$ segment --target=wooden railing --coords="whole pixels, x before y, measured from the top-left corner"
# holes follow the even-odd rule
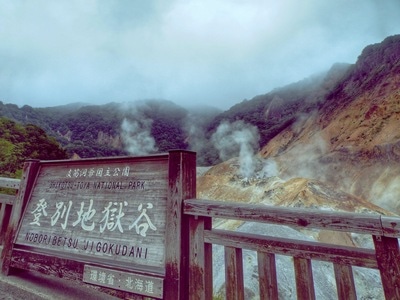
[[[226,299],[244,299],[244,287],[242,249],[256,250],[258,257],[259,289],[260,299],[278,299],[278,284],[275,260],[275,255],[279,254],[293,257],[297,299],[316,299],[311,261],[316,260],[331,262],[334,267],[338,299],[357,299],[355,283],[352,270],[352,266],[376,269],[380,272],[383,291],[386,299],[400,299],[400,259],[398,237],[400,237],[400,218],[389,217],[377,215],[285,208],[260,205],[193,199],[184,201],[184,213],[189,219],[189,277],[190,299],[212,299],[213,295],[212,254],[212,244],[218,244],[224,246],[225,256],[225,274]],[[322,229],[372,235],[375,249],[353,247],[292,239],[224,230],[212,229],[212,218],[260,222],[291,226],[306,229]]]
[[[176,246],[189,250],[182,253],[189,253],[188,259],[183,259],[183,267],[187,272],[189,278],[188,299],[213,299],[212,245],[216,244],[224,246],[225,260],[225,299],[244,299],[245,295],[243,267],[243,249],[256,251],[258,257],[259,299],[279,299],[276,263],[276,255],[284,255],[293,257],[296,290],[298,299],[316,299],[315,292],[312,265],[313,260],[332,262],[336,282],[338,299],[357,299],[357,294],[352,266],[368,268],[378,270],[381,277],[382,288],[386,299],[400,299],[400,256],[398,239],[400,235],[400,218],[377,215],[286,208],[261,205],[194,199],[184,200],[182,222],[187,225],[188,237],[185,232],[182,236],[181,245]],[[305,229],[319,229],[371,235],[375,248],[362,248],[268,236],[255,233],[246,233],[212,228],[214,218],[269,223]],[[16,196],[0,194],[0,252],[4,243],[5,233],[10,220],[11,210]],[[0,188],[9,188],[17,191],[21,185],[19,179],[0,178]]]
[[[4,242],[5,235],[10,218],[11,214],[12,206],[17,196],[3,193],[2,194],[0,190],[0,253],[1,255],[2,246]],[[19,188],[20,184],[20,180],[16,179],[0,177],[0,188],[7,189],[11,189],[16,194]]]

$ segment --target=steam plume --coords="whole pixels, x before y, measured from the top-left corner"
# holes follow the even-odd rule
[[[148,119],[134,120],[131,121],[126,118],[122,121],[121,130],[121,135],[127,151],[133,155],[144,155],[156,152],[157,150],[154,139],[151,135],[151,128],[152,120]]]
[[[253,175],[256,167],[255,164],[255,157],[259,144],[259,136],[258,129],[255,127],[242,121],[237,121],[233,123],[225,122],[220,124],[216,131],[212,136],[212,141],[215,147],[219,151],[219,155],[222,160],[226,160],[233,157],[238,156],[240,164],[240,172],[241,176],[248,178]]]

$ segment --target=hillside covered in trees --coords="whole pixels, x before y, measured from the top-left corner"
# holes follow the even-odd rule
[[[203,107],[189,110],[177,105],[170,101],[162,100],[147,100],[128,103],[111,103],[103,105],[88,105],[81,103],[77,103],[61,106],[41,108],[36,108],[26,105],[20,108],[13,104],[6,104],[0,101],[0,117],[5,117],[22,124],[33,124],[41,128],[50,136],[56,139],[65,150],[70,158],[75,154],[82,158],[115,156],[124,155],[141,155],[167,151],[173,149],[191,149],[190,144],[200,139],[204,140],[203,134],[213,118],[221,112],[215,108]]]
[[[67,154],[65,150],[61,148],[57,141],[53,137],[48,137],[44,130],[35,125],[22,125],[5,118],[0,118],[0,175],[10,177],[18,177],[23,163],[26,159],[40,159],[44,160],[61,159],[67,158]]]

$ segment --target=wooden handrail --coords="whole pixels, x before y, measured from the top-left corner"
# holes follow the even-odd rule
[[[20,185],[20,179],[16,179],[10,178],[0,177],[0,188],[9,188],[18,190]]]
[[[278,292],[275,261],[275,254],[293,256],[297,295],[298,299],[315,299],[314,285],[311,264],[312,260],[328,261],[333,263],[337,289],[338,299],[357,299],[352,269],[352,265],[379,270],[382,280],[382,286],[386,299],[400,299],[400,255],[398,238],[400,237],[400,218],[375,214],[363,214],[357,213],[278,207],[256,204],[208,200],[200,199],[190,199],[184,201],[183,211],[189,218],[190,246],[189,285],[193,296],[189,299],[211,299],[210,295],[212,288],[212,270],[211,266],[212,256],[211,245],[216,244],[224,246],[225,250],[226,296],[235,299],[244,299],[242,256],[242,249],[246,249],[256,251],[258,256],[259,284],[261,299],[272,299],[277,298]],[[257,234],[215,229],[210,226],[213,218],[258,222],[282,225],[306,229],[320,229],[372,235],[375,249],[370,249],[269,236]]]
[[[314,259],[331,262],[340,262],[355,266],[378,269],[375,255],[375,251],[371,249],[352,247],[337,245],[334,247],[330,244],[276,237],[247,233],[244,236],[243,232],[236,232],[225,230],[214,229],[209,231],[204,231],[204,241],[208,243],[251,250],[260,252],[280,254],[309,259]]]
[[[270,206],[259,204],[253,204],[197,199],[185,200],[184,213],[188,215],[232,219],[247,221],[254,221],[296,227],[351,232],[355,233],[377,235],[395,237],[400,237],[400,218],[391,217],[387,217],[377,214],[366,214],[345,212],[329,211],[325,211],[313,209],[300,209]]]

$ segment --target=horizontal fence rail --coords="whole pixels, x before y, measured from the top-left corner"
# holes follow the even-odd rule
[[[225,281],[226,299],[244,299],[243,266],[242,249],[257,251],[258,260],[259,286],[260,299],[278,299],[278,285],[276,271],[275,254],[285,255],[293,257],[297,299],[315,299],[314,282],[311,262],[314,260],[331,262],[333,266],[337,289],[338,299],[357,299],[356,290],[351,267],[355,266],[379,270],[381,276],[382,286],[386,299],[400,299],[400,259],[398,237],[400,237],[400,218],[390,217],[380,215],[274,207],[270,206],[196,199],[190,199],[184,201],[184,213],[189,219],[190,248],[189,269],[190,294],[192,299],[212,299],[212,250],[211,245],[222,245],[225,250]],[[227,230],[213,229],[211,225],[214,218],[258,222],[282,225],[305,229],[319,229],[372,235],[375,249],[371,249],[300,240],[249,233],[238,232]]]

